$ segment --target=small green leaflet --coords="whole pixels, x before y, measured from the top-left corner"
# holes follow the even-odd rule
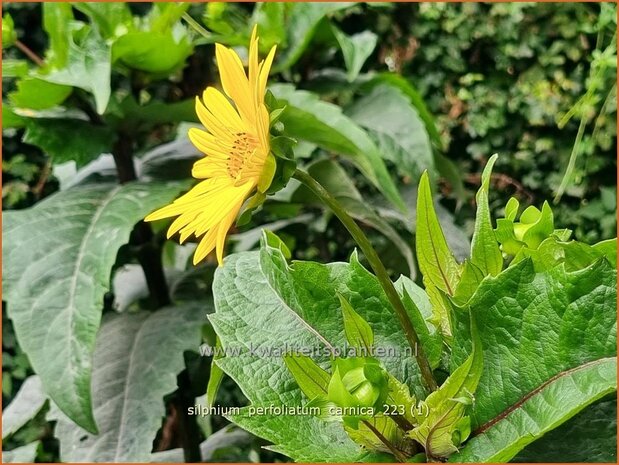
[[[451,296],[455,293],[456,287],[460,279],[461,270],[447,243],[434,207],[428,172],[422,174],[418,189],[417,212],[416,247],[419,267],[423,275],[423,281],[432,304],[434,321],[440,325],[442,332],[447,335],[451,334],[448,311],[442,296],[441,292]]]
[[[341,303],[344,324],[344,328],[347,340],[350,345],[356,349],[362,350],[364,349],[371,350],[374,343],[374,336],[370,325],[357,313],[355,311],[350,304],[342,295],[338,293],[338,297]]]
[[[313,361],[310,357],[298,354],[293,355],[288,355],[284,357],[284,361],[288,369],[294,378],[302,392],[311,400],[317,397],[326,395],[328,386],[331,376]]]
[[[477,209],[474,234],[473,235],[471,249],[471,262],[479,268],[484,275],[496,276],[503,269],[503,258],[493,231],[488,199],[490,179],[492,169],[499,155],[495,154],[489,160],[482,174],[481,181],[481,185],[476,195]]]
[[[438,390],[430,394],[425,401],[424,405],[428,412],[426,419],[417,427],[409,433],[411,437],[423,445],[429,458],[437,459],[447,457],[458,450],[458,445],[467,438],[470,433],[470,418],[465,415],[467,406],[473,403],[473,394],[477,387],[482,373],[483,359],[480,339],[471,315],[472,352],[462,365],[455,370]]]

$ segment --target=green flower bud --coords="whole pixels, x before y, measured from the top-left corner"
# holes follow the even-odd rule
[[[328,387],[328,400],[341,407],[350,408],[373,408],[380,409],[388,394],[388,375],[376,359],[372,358],[353,357],[345,359],[339,359],[334,363],[335,369]]]
[[[522,214],[519,221],[515,221],[518,212],[519,202],[512,197],[505,208],[505,218],[497,219],[497,228],[495,232],[497,240],[501,243],[502,249],[507,255],[516,255],[522,247],[526,247],[530,249],[536,249],[542,241],[550,236],[555,232],[554,227],[554,222],[552,210],[547,202],[544,203],[541,210],[533,206],[529,206]]]

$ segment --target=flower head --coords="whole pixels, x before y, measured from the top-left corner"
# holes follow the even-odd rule
[[[216,44],[216,56],[224,93],[210,86],[202,93],[202,100],[196,97],[196,112],[206,130],[191,128],[188,134],[191,142],[206,155],[193,165],[192,176],[202,181],[171,204],[147,215],[146,222],[171,217],[177,217],[170,226],[167,234],[168,238],[179,232],[181,244],[193,235],[201,239],[193,257],[194,265],[204,259],[215,248],[218,262],[222,265],[225,238],[246,199],[256,190],[263,192],[268,188],[274,173],[274,158],[270,151],[269,128],[269,114],[264,102],[267,79],[274,56],[275,46],[270,50],[266,60],[258,62],[258,38],[254,26],[249,49],[249,66],[247,75],[239,57],[234,51],[220,44]]]

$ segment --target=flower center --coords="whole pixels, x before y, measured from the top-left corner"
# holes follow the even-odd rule
[[[259,144],[259,140],[254,136],[245,132],[239,132],[235,134],[235,139],[230,152],[227,168],[228,173],[231,178],[238,180],[242,174],[249,175],[255,171],[256,166],[259,161],[256,156]]]

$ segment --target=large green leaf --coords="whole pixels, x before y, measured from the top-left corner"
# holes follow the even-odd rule
[[[416,365],[407,349],[406,341],[377,280],[353,258],[350,263],[336,263],[325,265],[309,262],[296,262],[288,266],[279,248],[263,245],[261,252],[250,252],[228,256],[216,274],[213,289],[217,312],[210,317],[225,349],[235,352],[235,356],[225,357],[216,362],[237,382],[253,406],[301,406],[307,402],[277,351],[294,348],[312,349],[312,359],[325,368],[332,348],[344,349],[345,337],[342,318],[332,318],[340,313],[339,293],[347,299],[359,315],[372,323],[376,346],[391,350],[386,356],[378,357],[389,371],[420,394],[421,383]],[[247,408],[233,418],[241,426],[275,444],[275,449],[298,461],[355,461],[362,451],[346,435],[340,424],[323,422],[308,415],[251,415]]]
[[[17,431],[35,416],[43,407],[47,398],[42,390],[40,378],[36,376],[31,376],[26,379],[13,399],[7,407],[2,411],[2,438],[4,439]]]
[[[303,3],[294,3],[289,6],[288,14],[286,20],[286,30],[288,31],[287,44],[287,48],[278,55],[278,60],[273,70],[277,72],[288,68],[294,64],[301,56],[309,44],[320,21],[327,15],[334,12],[348,7],[355,4],[352,2],[305,2]]]
[[[346,112],[351,119],[368,131],[375,141],[384,158],[392,162],[396,166],[399,173],[416,181],[421,175],[424,170],[434,170],[432,150],[429,137],[424,123],[406,95],[397,88],[387,84],[380,84],[373,87],[369,94],[356,101]]]
[[[233,447],[246,446],[252,443],[253,437],[248,433],[231,425],[229,425],[212,434],[204,441],[200,445],[201,457],[203,462],[216,462],[222,459],[222,452],[227,460],[230,458],[230,452]],[[182,463],[184,460],[184,454],[182,448],[177,448],[153,453],[152,452],[150,462],[169,463]]]
[[[2,451],[2,463],[34,463],[39,445],[40,445],[40,441],[36,441],[26,445],[13,449],[9,451]]]
[[[17,89],[7,95],[13,107],[37,110],[42,110],[50,108],[60,104],[71,94],[72,88],[68,86],[56,84],[34,77],[25,77],[17,82]]]
[[[348,117],[343,114],[340,107],[320,100],[317,95],[307,91],[297,90],[291,84],[279,84],[269,87],[275,96],[286,103],[286,107],[280,118],[284,125],[288,136],[312,142],[326,149],[343,155],[350,159],[369,180],[380,189],[387,198],[395,205],[405,212],[406,208],[389,173],[386,168],[378,149],[367,133]]]
[[[167,75],[183,67],[185,60],[193,52],[193,46],[186,36],[182,36],[178,41],[172,31],[159,32],[155,31],[138,31],[125,34],[115,41],[112,50],[114,62],[118,60],[131,68],[152,73]]]
[[[177,389],[177,375],[184,367],[183,351],[197,349],[201,341],[201,325],[206,322],[204,310],[199,305],[192,304],[181,307],[168,307],[152,313],[147,312],[116,314],[109,314],[104,320],[99,331],[93,357],[92,390],[94,415],[99,428],[99,435],[88,434],[58,410],[48,417],[57,421],[55,435],[60,440],[60,456],[63,461],[74,462],[149,462],[154,438],[161,425],[161,418],[165,416],[163,397]]]
[[[467,305],[475,316],[484,350],[484,370],[476,395],[475,407],[472,413],[473,429],[477,430],[509,413],[517,417],[525,413],[516,413],[521,403],[531,397],[551,382],[573,372],[579,372],[597,361],[616,356],[616,270],[605,260],[599,260],[585,269],[567,272],[563,264],[541,272],[536,272],[530,259],[526,259],[504,271],[495,278],[486,278]],[[589,399],[561,394],[562,390],[548,389],[542,401],[562,406],[564,416],[554,417],[548,416],[548,430],[566,420],[581,408],[597,398],[594,391]],[[467,312],[455,311],[456,319],[452,363],[457,364],[463,360],[469,338]],[[520,438],[509,452],[514,454],[527,444]],[[594,374],[585,385],[597,386]],[[529,431],[533,435],[547,431],[542,428]],[[505,442],[509,442],[509,435],[505,435]],[[601,396],[606,391],[600,387]]]
[[[106,38],[110,38],[126,31],[125,26],[132,22],[132,16],[128,4],[124,2],[80,2],[73,5],[76,9],[88,16],[91,20],[92,24],[97,27],[102,37]]]
[[[8,301],[9,316],[13,321],[19,344],[28,355],[34,369],[40,377],[46,392],[65,413],[81,426],[90,431],[97,431],[92,414],[90,390],[91,356],[100,319],[104,293],[109,290],[110,272],[119,248],[128,241],[133,226],[149,212],[174,198],[180,189],[178,184],[144,184],[134,183],[122,186],[102,185],[79,187],[56,193],[29,209],[6,212],[3,219],[3,298]]]
[[[349,82],[353,82],[358,76],[364,64],[376,47],[378,36],[371,31],[367,30],[351,36],[346,35],[336,27],[332,25],[332,30],[341,48],[347,70],[347,78]]]
[[[43,19],[43,27],[49,38],[49,45],[46,58],[48,65],[60,67],[65,66],[68,58],[69,43],[70,31],[69,33],[70,23],[73,19],[72,8],[69,3],[45,3],[42,5]]]
[[[407,97],[424,123],[428,134],[434,144],[438,147],[442,147],[441,139],[436,124],[432,115],[428,109],[423,98],[419,92],[409,80],[398,74],[385,72],[377,74],[373,79],[366,84],[369,88],[379,85],[388,85],[397,89]]]
[[[75,161],[78,167],[82,166],[96,158],[100,155],[111,151],[115,136],[110,129],[104,126],[96,126],[86,121],[73,119],[39,118],[29,119],[26,125],[27,129],[23,139],[24,142],[38,146],[57,163],[61,163],[69,161]]]
[[[450,457],[451,462],[485,462],[498,463],[510,461],[521,449],[555,427],[561,424],[592,403],[617,389],[617,361],[615,357],[596,360],[556,375],[548,382],[538,388],[491,422],[481,427],[474,438],[470,440],[460,452]],[[595,437],[590,440],[595,443]],[[589,461],[588,456],[584,461]]]
[[[268,348],[280,348],[285,344],[310,347],[323,347],[323,336],[316,335],[316,330],[303,321],[270,287],[268,280],[260,268],[259,253],[250,252],[226,257],[224,268],[218,269],[213,287],[216,309],[216,313],[209,317],[224,346],[230,352],[240,350],[243,354],[221,358],[217,363],[237,382],[252,405],[299,406],[303,404],[302,394],[285,365],[283,357],[260,357],[249,353],[250,345]],[[269,415],[251,416],[246,410],[231,418],[238,424],[251,432],[276,444],[278,450],[297,461],[354,461],[360,453],[360,448],[349,439],[340,425],[326,422],[306,415]]]
[[[538,462],[555,463],[564,461],[577,462],[617,463],[617,397],[614,393],[591,405],[557,428],[551,431],[525,448],[511,462]]]
[[[92,30],[77,44],[73,37],[69,41],[68,55],[66,65],[43,75],[36,75],[40,79],[52,83],[81,88],[94,95],[96,111],[101,114],[106,110],[111,93],[111,53],[110,48],[106,41],[100,36],[96,30]]]

